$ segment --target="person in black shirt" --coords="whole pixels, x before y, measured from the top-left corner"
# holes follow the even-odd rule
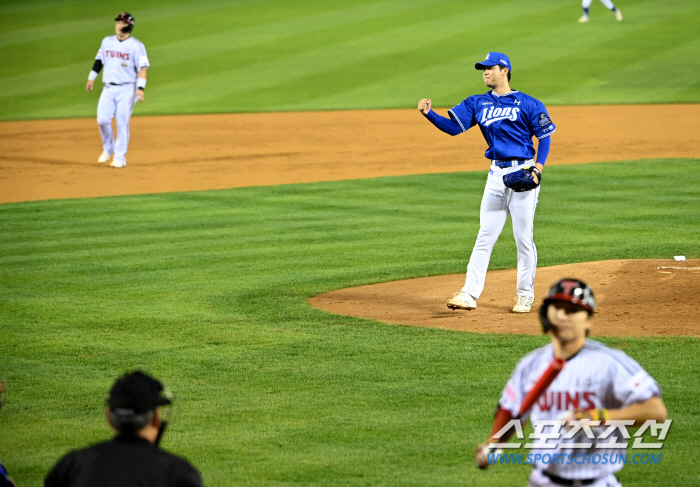
[[[198,472],[185,460],[159,449],[158,444],[166,424],[161,418],[160,406],[170,404],[171,400],[164,393],[164,387],[159,381],[140,371],[135,371],[118,378],[109,394],[106,418],[115,433],[114,439],[84,449],[70,452],[58,462],[45,478],[44,487],[86,487],[90,486],[115,487],[141,486],[146,487],[202,487],[202,481]]]

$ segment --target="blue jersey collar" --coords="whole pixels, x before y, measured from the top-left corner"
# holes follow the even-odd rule
[[[491,94],[496,97],[504,97],[513,94],[518,93],[518,90],[510,90],[512,91],[503,95],[499,95],[492,90],[490,93]]]

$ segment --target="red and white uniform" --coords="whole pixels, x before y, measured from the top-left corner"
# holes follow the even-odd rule
[[[114,161],[124,162],[129,140],[129,122],[134,103],[137,75],[142,68],[150,66],[145,47],[141,42],[131,36],[120,42],[117,36],[113,35],[103,39],[95,59],[102,61],[103,67],[102,81],[105,85],[99,100],[97,111],[97,120],[102,138],[104,154],[114,154]],[[111,121],[116,115],[117,135],[115,143]]]
[[[540,420],[559,420],[567,411],[592,409],[596,408],[621,409],[654,397],[660,397],[661,392],[658,384],[637,362],[620,350],[612,349],[596,341],[587,339],[582,349],[567,361],[566,365],[549,387],[530,410],[529,417],[533,424]],[[529,450],[530,454],[548,454],[550,459],[555,455],[560,455],[557,462],[536,462],[529,481],[531,486],[545,487],[559,485],[541,472],[569,480],[596,479],[595,483],[586,484],[596,487],[614,487],[620,485],[613,474],[623,468],[622,462],[609,463],[573,462],[565,460],[579,454],[591,456],[595,454],[614,456],[626,453],[625,449],[596,448],[596,442],[628,442],[616,428],[612,435],[604,440],[589,440],[583,433],[566,440],[548,440],[547,443],[557,444],[557,448]],[[554,358],[553,346],[549,344],[530,353],[519,362],[505,387],[499,402],[500,407],[510,412],[514,417],[518,414],[521,402]],[[593,446],[585,449],[566,447],[570,443],[592,442]],[[593,428],[599,434],[608,427]],[[534,444],[544,440],[529,440]]]

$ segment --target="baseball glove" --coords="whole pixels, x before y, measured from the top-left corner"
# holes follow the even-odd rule
[[[525,168],[507,174],[503,176],[503,181],[505,186],[517,192],[522,192],[531,190],[537,188],[541,182],[541,173],[534,165],[533,167]],[[537,182],[535,182],[535,175],[537,178]]]

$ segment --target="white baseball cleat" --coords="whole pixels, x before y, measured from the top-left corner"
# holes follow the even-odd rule
[[[519,296],[515,298],[516,303],[512,310],[515,313],[526,313],[530,312],[532,305],[534,301],[534,296]]]
[[[447,307],[451,309],[458,309],[471,310],[476,308],[477,306],[476,300],[470,295],[465,292],[461,291],[453,294],[453,297],[447,301]]]
[[[98,161],[98,163],[104,163],[109,161],[112,157],[112,155],[105,152],[104,152],[99,156]]]
[[[584,15],[577,21],[580,23],[584,23],[589,21],[589,17],[588,15]]]
[[[620,10],[619,9],[615,12],[616,20],[618,21],[622,21],[623,19],[623,17]]]
[[[115,159],[115,160],[110,163],[110,166],[114,168],[122,168],[126,166],[126,162],[122,160],[120,161],[119,161]]]

